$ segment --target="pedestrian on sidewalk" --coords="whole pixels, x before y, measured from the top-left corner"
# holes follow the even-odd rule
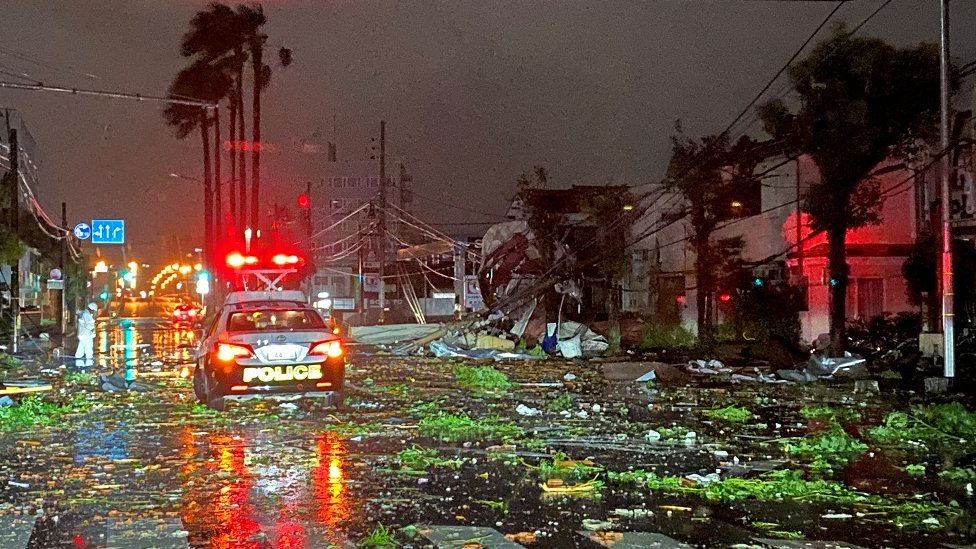
[[[86,368],[93,365],[95,329],[96,325],[95,316],[97,312],[97,304],[93,302],[88,304],[86,309],[78,313],[77,331],[78,339],[78,346],[75,354],[76,360],[76,366],[80,368]]]

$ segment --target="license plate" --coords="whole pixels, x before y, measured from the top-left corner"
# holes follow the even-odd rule
[[[273,361],[294,360],[297,358],[297,354],[296,350],[290,347],[275,347],[265,349],[265,355],[267,359]]]

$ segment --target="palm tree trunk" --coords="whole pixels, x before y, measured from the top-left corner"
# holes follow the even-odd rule
[[[259,227],[259,218],[260,162],[261,136],[261,95],[263,87],[263,37],[259,37],[252,43],[251,53],[253,80],[252,113],[253,117],[252,124],[253,145],[252,150],[252,181],[251,204],[251,224],[256,231]]]
[[[214,193],[215,197],[214,212],[214,235],[217,240],[222,239],[223,214],[222,195],[221,186],[222,188],[221,157],[220,109],[219,104],[214,110],[214,149],[213,153],[214,163]]]
[[[212,217],[213,213],[210,145],[209,134],[209,124],[207,112],[201,109],[201,115],[200,130],[203,153],[204,185],[204,250],[205,262],[210,268],[212,265],[212,240],[213,232]]]
[[[845,345],[846,327],[846,292],[848,284],[849,269],[846,260],[846,224],[839,223],[827,230],[828,242],[828,254],[831,298],[830,303],[830,326],[831,350],[838,356],[842,353]]]
[[[230,136],[229,141],[230,173],[228,195],[229,201],[230,221],[235,235],[238,227],[237,196],[237,159],[236,150],[233,145],[236,141],[237,107],[236,92],[232,91],[230,95],[229,104],[230,109],[229,132]]]
[[[236,148],[239,156],[238,161],[238,168],[240,197],[239,206],[239,216],[240,226],[242,229],[249,226],[247,219],[247,191],[246,178],[245,135],[243,91],[243,65],[241,65],[239,73],[237,77],[237,91],[236,95],[238,103],[237,109],[238,119],[238,140],[236,144]]]

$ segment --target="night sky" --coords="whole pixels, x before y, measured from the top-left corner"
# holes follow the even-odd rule
[[[690,136],[721,131],[789,57],[834,6],[834,2],[714,1],[407,2],[346,0],[279,0],[264,2],[273,78],[263,101],[264,139],[288,149],[337,138],[340,159],[362,160],[382,117],[387,121],[388,155],[405,161],[415,177],[416,213],[433,223],[493,221],[504,213],[519,173],[544,164],[558,184],[647,183],[663,176],[674,120],[680,118]],[[146,261],[162,259],[161,236],[183,235],[183,247],[199,245],[202,232],[202,192],[198,183],[169,177],[171,171],[200,178],[199,136],[180,142],[163,122],[158,104],[0,89],[0,105],[20,110],[40,146],[41,202],[54,218],[67,200],[70,224],[96,217],[125,217],[132,253]],[[179,56],[179,41],[193,13],[207,4],[197,0],[0,0],[0,69],[52,84],[161,95],[186,61]],[[938,0],[896,0],[861,31],[903,45],[939,39]],[[295,154],[271,160],[263,174],[264,200],[292,204],[301,187],[294,172],[309,173],[325,157]],[[956,1],[952,21],[954,57],[966,63],[976,52],[976,4]],[[881,0],[853,0],[841,9],[837,18],[853,26],[881,4]],[[280,46],[293,49],[294,65],[284,70],[275,65]],[[474,235],[481,227],[443,225],[446,232]],[[486,213],[480,214],[449,208],[445,202]],[[25,82],[2,73],[2,80]]]

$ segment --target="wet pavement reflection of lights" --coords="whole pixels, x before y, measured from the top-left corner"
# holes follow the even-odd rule
[[[343,541],[341,534],[353,517],[351,500],[347,497],[345,481],[345,442],[331,431],[315,435],[313,448],[284,444],[266,432],[229,431],[208,434],[185,428],[180,432],[184,502],[181,515],[192,545],[220,549],[261,546],[253,540],[265,539],[277,548],[300,548],[320,546],[323,539],[338,545]]]

